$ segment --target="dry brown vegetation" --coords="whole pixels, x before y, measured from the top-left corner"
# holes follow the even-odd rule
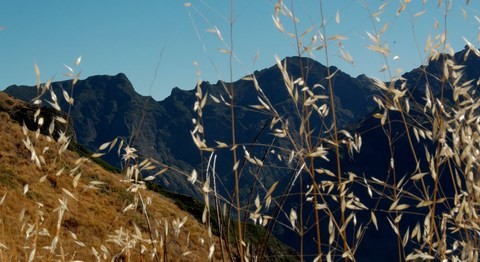
[[[97,258],[108,260],[115,258],[131,261],[152,260],[154,254],[167,260],[196,261],[205,261],[209,254],[209,235],[206,227],[198,222],[167,199],[156,193],[141,189],[136,193],[128,192],[130,182],[121,182],[121,177],[107,172],[87,159],[81,158],[75,153],[67,151],[60,156],[55,153],[59,149],[57,144],[41,135],[35,139],[35,133],[28,130],[28,137],[34,141],[37,152],[46,151],[42,154],[46,163],[39,168],[31,160],[31,152],[24,146],[22,128],[5,113],[1,113],[0,166],[0,260],[39,261],[58,260],[78,260],[91,261]],[[126,207],[135,202],[138,193],[147,204],[148,223],[140,203],[136,208],[122,212]],[[187,221],[178,231],[178,236],[175,236],[175,224],[183,218]],[[167,223],[169,228],[168,234],[164,229]],[[64,213],[59,215],[63,205]],[[77,175],[79,180],[75,183]]]

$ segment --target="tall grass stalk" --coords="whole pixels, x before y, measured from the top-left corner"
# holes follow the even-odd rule
[[[238,245],[237,245],[239,252],[240,260],[244,261],[245,257],[244,246],[244,242],[242,226],[241,214],[242,214],[240,198],[240,191],[239,187],[240,179],[240,175],[238,171],[237,158],[237,150],[235,126],[235,91],[233,81],[233,65],[234,43],[233,39],[234,21],[234,1],[232,0],[230,2],[230,20],[229,24],[230,34],[229,66],[230,82],[229,86],[230,88],[230,98],[231,128],[232,144],[233,164],[234,162],[233,170],[235,177],[235,195],[237,219],[237,225]]]

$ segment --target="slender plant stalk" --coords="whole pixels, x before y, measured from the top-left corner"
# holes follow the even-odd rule
[[[392,159],[396,158],[395,157],[392,138],[392,127],[390,119],[389,120],[389,116],[387,120],[388,128],[388,132],[387,137],[389,146],[389,150],[391,158]],[[393,175],[393,200],[395,203],[398,199],[397,188],[398,187],[397,180],[396,164],[394,161],[394,163],[391,167]],[[405,258],[402,246],[402,241],[401,234],[397,234],[397,246],[399,259],[401,262]],[[398,223],[395,223],[395,225],[397,232],[401,232]],[[398,210],[395,210],[395,219],[399,214]]]
[[[305,120],[306,130],[307,134],[307,138],[305,142],[307,144],[308,152],[310,156],[313,150],[311,138],[310,117],[310,107],[305,106],[306,102],[307,93],[305,90],[303,93],[303,97],[302,116]],[[303,209],[303,180],[300,174],[300,192],[299,199],[300,207],[299,227],[300,249],[300,257],[303,262],[304,250],[303,251],[304,240]],[[301,55],[299,37],[297,24],[295,21],[295,10],[293,0],[291,0],[290,3],[291,5],[292,17],[295,33],[295,37],[297,50],[297,54],[299,58],[299,62],[301,70],[300,71],[302,79],[306,82],[305,74],[302,60]],[[321,236],[319,212],[318,210],[314,209],[315,221],[315,225],[317,241],[317,252],[320,257],[319,261],[321,262],[323,258],[321,257],[322,252],[321,247],[322,243]],[[312,177],[312,181],[315,181],[315,172],[314,161],[313,157],[309,156],[309,172]],[[315,185],[313,193],[314,207],[317,206],[318,201],[317,197],[318,193],[318,187]],[[299,136],[304,140],[303,139],[303,135]]]
[[[232,147],[233,157],[233,162],[235,166],[237,162],[237,149],[235,129],[235,113],[234,108],[235,100],[235,95],[233,81],[233,57],[234,43],[233,39],[234,7],[234,0],[230,0],[230,20],[229,24],[230,32],[230,42],[229,63],[229,67],[230,81],[229,85],[230,89],[230,102],[231,124]],[[237,218],[238,249],[239,251],[240,260],[243,261],[245,260],[244,248],[243,243],[243,234],[241,216],[241,207],[239,187],[240,179],[238,167],[234,170],[235,178],[235,190]]]
[[[329,65],[328,44],[326,40],[324,49],[325,55],[325,60],[327,71],[328,81],[329,97],[331,105],[332,112],[333,130],[333,141],[335,144],[335,153],[337,168],[337,172],[338,188],[342,189],[342,170],[340,160],[340,156],[338,135],[338,131],[336,115],[336,110],[333,92],[333,87]],[[341,225],[343,226],[345,223],[345,216],[344,212],[345,208],[345,198],[344,194],[340,194],[341,216]],[[324,23],[323,0],[320,0],[320,13],[322,21],[321,29],[324,36],[326,36],[326,27]],[[343,247],[345,252],[349,251],[349,249],[347,241],[346,230],[340,233],[343,237]],[[347,260],[347,258],[344,259]]]
[[[140,193],[138,193],[138,195],[142,205],[143,211],[144,216],[147,223],[149,236],[151,241],[152,249],[153,250],[155,250],[155,243],[153,233],[153,231],[146,207],[145,203]],[[154,253],[155,261],[160,262],[160,259],[157,252]]]
[[[430,231],[429,233],[430,237],[429,254],[433,253],[432,252],[433,244],[433,235],[435,231],[437,241],[440,241],[440,237],[438,231],[435,219],[436,208],[437,204],[437,199],[440,175],[440,158],[442,147],[441,139],[437,139],[437,144],[435,158],[435,171],[437,175],[436,179],[434,179],[434,187],[432,195],[433,201],[431,212]],[[446,44],[446,40],[448,35],[447,26],[448,3],[445,7],[444,22],[444,28],[445,40],[443,44],[443,52],[444,54],[442,60],[442,70],[447,70],[446,65]],[[443,111],[444,110],[440,109],[436,112],[439,123],[438,126],[439,131],[438,135],[441,136],[441,132],[445,132],[442,130],[444,125],[443,116]],[[441,91],[440,102],[443,106],[444,100],[444,96],[446,81],[445,73],[442,71],[441,86]]]

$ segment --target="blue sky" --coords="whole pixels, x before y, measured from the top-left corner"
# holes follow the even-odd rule
[[[34,63],[40,68],[42,81],[67,79],[62,74],[68,72],[64,65],[73,66],[75,59],[82,55],[82,63],[74,70],[82,72],[81,79],[92,75],[125,73],[139,93],[152,96],[159,101],[169,95],[172,88],[193,89],[198,78],[212,82],[219,80],[230,81],[229,56],[218,50],[230,48],[230,0],[190,0],[124,1],[101,0],[68,1],[64,0],[20,1],[3,1],[0,10],[0,90],[12,84],[35,84]],[[405,72],[424,63],[426,56],[424,48],[429,33],[432,38],[444,31],[445,2],[438,8],[438,0],[423,1],[411,0],[400,15],[395,16],[401,1],[361,0],[323,0],[327,38],[337,34],[349,38],[341,41],[342,49],[353,57],[353,65],[342,58],[338,41],[329,41],[329,63],[354,76],[364,74],[388,80],[389,76],[378,72],[384,63],[383,56],[366,48],[371,44],[367,32],[374,33],[374,27],[379,31],[387,21],[389,26],[381,38],[382,43],[387,43],[392,52],[387,59],[394,75],[396,69]],[[275,64],[275,53],[281,58],[296,55],[296,42],[285,33],[279,32],[273,22],[275,0],[235,0],[233,4],[233,51],[235,55],[232,79],[236,80],[248,74]],[[476,0],[466,6],[466,1],[454,1],[447,18],[448,35],[447,40],[456,52],[464,48],[463,36],[478,47],[480,4]],[[300,21],[297,26],[300,35],[306,28],[314,28],[305,38],[306,43],[321,29],[320,0],[293,0],[293,10]],[[280,16],[285,31],[294,31],[291,19]],[[325,52],[321,50],[313,52],[315,59],[325,64]],[[372,19],[370,14],[375,13],[380,5],[386,4],[383,13]],[[290,10],[292,1],[283,1]],[[217,34],[210,32],[217,28],[223,39]],[[159,73],[153,83],[157,65]],[[436,20],[439,28],[433,28]],[[339,23],[335,20],[339,13]]]

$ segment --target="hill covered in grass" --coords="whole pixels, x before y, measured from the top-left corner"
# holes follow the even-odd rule
[[[98,259],[106,260],[133,261],[150,260],[156,256],[170,260],[193,261],[204,261],[208,259],[210,245],[215,246],[215,256],[220,257],[218,240],[215,236],[209,237],[207,227],[199,222],[190,214],[180,209],[173,201],[154,192],[142,189],[137,193],[129,191],[130,183],[121,181],[123,177],[108,172],[88,159],[81,157],[76,152],[66,151],[59,157],[56,153],[58,146],[56,142],[40,134],[37,138],[34,132],[28,130],[26,137],[21,126],[6,113],[1,111],[0,144],[0,261],[15,260],[27,261],[31,258],[36,261],[63,260],[77,260],[90,261]],[[27,138],[31,140],[38,154],[42,156],[41,169],[31,161],[31,151],[25,147],[24,142]]]

